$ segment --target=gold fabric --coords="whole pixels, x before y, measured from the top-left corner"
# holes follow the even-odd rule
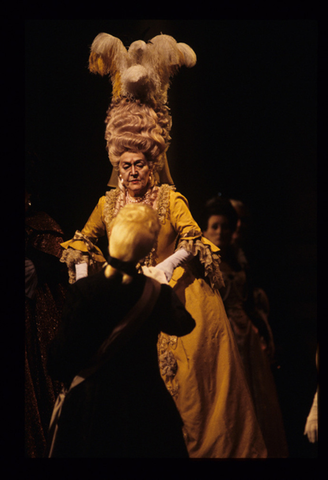
[[[181,245],[197,254],[199,260],[193,259],[185,268],[179,267],[175,270],[170,284],[184,305],[196,321],[196,326],[192,333],[181,338],[161,334],[158,341],[159,363],[162,377],[168,389],[172,394],[184,423],[184,435],[190,458],[265,458],[267,454],[262,435],[257,421],[238,350],[218,289],[222,284],[222,278],[218,266],[218,248],[202,237],[199,227],[192,217],[185,197],[166,184],[159,188],[158,196],[153,206],[157,211],[162,224],[156,248],[144,262],[146,266],[156,265],[173,253]],[[104,234],[117,210],[117,206],[124,204],[123,194],[117,189],[109,192],[99,200],[98,204],[81,233],[94,241],[100,232]],[[73,241],[63,243],[64,248],[70,247],[75,248],[77,244]]]

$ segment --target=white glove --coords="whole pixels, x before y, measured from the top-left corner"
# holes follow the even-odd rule
[[[158,269],[155,267],[149,267],[143,266],[142,268],[143,274],[149,277],[153,278],[162,284],[168,284],[168,282],[164,273],[164,272],[159,269]]]
[[[88,263],[84,262],[75,265],[76,279],[76,281],[80,279],[88,276]]]
[[[307,435],[308,439],[311,443],[314,443],[318,441],[318,424],[317,403],[317,392],[316,392],[310,412],[307,418],[306,424],[305,426],[304,435]]]
[[[155,268],[163,271],[168,282],[171,280],[173,273],[174,269],[181,265],[181,264],[186,262],[194,256],[191,252],[187,252],[184,248],[181,248],[162,262],[158,264]]]

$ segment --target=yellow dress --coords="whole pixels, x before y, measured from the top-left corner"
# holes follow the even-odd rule
[[[147,266],[154,266],[172,254],[177,248],[182,246],[195,254],[194,259],[183,267],[176,268],[170,283],[180,299],[196,321],[196,327],[189,335],[179,338],[161,333],[158,342],[159,365],[162,377],[168,389],[172,394],[184,423],[184,435],[190,458],[267,458],[267,452],[257,420],[234,336],[229,323],[218,288],[222,285],[222,278],[219,266],[219,249],[201,235],[201,231],[190,213],[187,200],[171,186],[163,185],[151,190],[145,202],[151,204],[158,212],[161,228],[157,243],[143,263]],[[125,203],[125,194],[117,189],[109,192],[101,198],[82,231],[77,231],[73,239],[62,244],[64,250],[62,260],[68,265],[71,284],[75,281],[74,264],[88,258],[90,269],[106,261],[96,244],[97,238],[109,232],[110,222]]]

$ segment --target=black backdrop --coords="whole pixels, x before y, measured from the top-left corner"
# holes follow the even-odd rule
[[[27,20],[25,25],[25,149],[36,152],[40,160],[41,183],[38,188],[40,206],[57,220],[65,232],[65,239],[69,239],[76,229],[81,229],[99,198],[104,194],[111,170],[105,147],[104,134],[104,121],[111,94],[111,86],[108,79],[90,73],[87,68],[90,45],[97,34],[104,31],[120,38],[126,46],[138,39],[148,40],[162,32],[190,45],[197,53],[197,65],[190,69],[183,67],[173,79],[169,92],[169,104],[173,118],[172,141],[168,153],[170,167],[177,189],[188,198],[193,216],[198,220],[204,201],[218,193],[243,200],[249,207],[252,214],[252,234],[248,252],[256,280],[268,293],[271,306],[271,323],[277,346],[277,361],[273,368],[284,417],[291,458],[314,456],[315,452],[303,436],[303,430],[316,387],[315,351],[316,347],[316,234],[317,80],[317,22],[309,20]]]

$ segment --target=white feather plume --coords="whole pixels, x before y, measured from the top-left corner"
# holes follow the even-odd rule
[[[127,51],[120,39],[105,33],[101,33],[93,40],[89,61],[89,69],[95,73],[110,74],[113,85],[113,94],[118,95],[132,95],[145,101],[150,100],[157,102],[166,103],[170,79],[176,72],[178,68],[184,65],[189,68],[196,64],[196,55],[190,46],[184,43],[178,43],[172,36],[161,34],[156,36],[147,43],[141,40],[133,42]]]

